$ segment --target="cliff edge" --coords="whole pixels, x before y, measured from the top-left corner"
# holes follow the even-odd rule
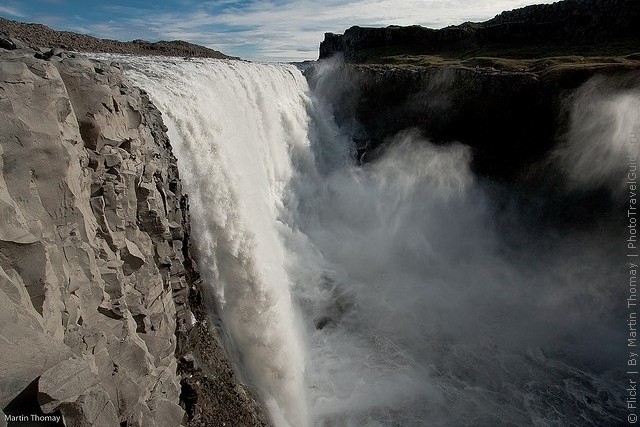
[[[202,304],[199,275],[189,249],[188,198],[183,194],[176,164],[160,114],[144,92],[130,85],[117,67],[56,50],[0,49],[0,296],[0,341],[2,345],[0,376],[0,405],[4,413],[0,423],[39,419],[77,426],[220,425],[231,420],[248,425],[266,425],[260,408],[247,390],[237,382],[219,339]]]
[[[440,29],[431,29],[415,25],[406,27],[394,26],[383,28],[366,28],[355,26],[348,29],[342,34],[326,33],[324,41],[320,45],[319,59],[327,58],[337,53],[342,53],[346,62],[383,62],[400,55],[437,55],[449,58],[494,57],[507,58],[538,58],[570,55],[589,56],[622,56],[637,52],[640,39],[640,3],[634,0],[565,0],[550,4],[534,5],[501,13],[491,20],[478,23],[469,22]]]

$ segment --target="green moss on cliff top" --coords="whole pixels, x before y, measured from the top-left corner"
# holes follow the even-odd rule
[[[478,56],[465,59],[457,58],[450,58],[434,55],[411,55],[404,54],[400,55],[383,56],[374,61],[363,63],[362,66],[373,65],[385,65],[403,68],[408,67],[451,67],[472,69],[483,72],[516,72],[541,73],[571,68],[606,68],[613,65],[623,67],[636,68],[640,67],[640,54],[636,54],[624,56],[560,56],[537,59],[522,59]]]

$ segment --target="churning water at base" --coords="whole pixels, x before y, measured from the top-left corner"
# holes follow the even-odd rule
[[[477,182],[469,169],[470,151],[461,144],[437,148],[410,131],[398,134],[392,148],[378,161],[361,167],[352,164],[350,139],[333,123],[329,106],[311,94],[304,78],[294,66],[201,60],[119,58],[131,80],[146,90],[163,114],[191,204],[194,237],[204,278],[214,289],[241,375],[258,390],[276,426],[402,426],[435,425],[462,426],[615,424],[621,421],[622,396],[616,375],[622,366],[620,320],[612,314],[621,298],[613,285],[623,277],[617,257],[622,255],[612,230],[529,230],[519,225],[518,209],[497,209],[491,192]]]

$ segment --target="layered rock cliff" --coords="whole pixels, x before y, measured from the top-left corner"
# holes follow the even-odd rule
[[[460,142],[474,149],[473,167],[478,174],[509,180],[525,172],[525,167],[542,159],[561,139],[567,123],[568,105],[575,90],[595,76],[606,76],[613,92],[637,87],[640,77],[640,3],[632,0],[567,0],[548,5],[537,5],[502,13],[491,20],[481,23],[467,23],[438,30],[420,27],[350,28],[343,35],[327,34],[320,46],[320,63],[306,72],[310,84],[332,104],[337,120],[342,123],[356,121],[355,137],[362,159],[371,159],[376,149],[397,132],[409,128],[418,128],[424,136],[437,143]]]
[[[264,416],[249,392],[237,382],[202,300],[201,283],[189,250],[188,198],[183,194],[176,164],[161,117],[145,93],[129,84],[117,67],[58,51],[0,50],[0,296],[0,405],[5,415],[15,417],[47,414],[60,415],[66,425],[85,426],[220,425],[234,421],[249,425],[265,425]]]
[[[552,4],[534,5],[502,13],[491,20],[479,23],[466,23],[441,29],[432,29],[419,26],[376,28],[351,27],[342,34],[326,33],[324,41],[320,44],[320,59],[329,57],[341,52],[347,62],[379,62],[386,57],[397,55],[440,55],[451,58],[466,58],[482,56],[509,58],[536,58],[565,55],[600,56],[624,55],[638,50],[640,19],[640,3],[634,0],[564,0]]]

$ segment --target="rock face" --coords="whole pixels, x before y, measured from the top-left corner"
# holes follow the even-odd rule
[[[536,5],[502,13],[491,20],[481,23],[467,23],[438,30],[415,26],[405,27],[369,28],[353,27],[345,31],[344,35],[327,33],[320,47],[320,59],[329,57],[338,52],[343,53],[346,62],[378,61],[380,57],[403,54],[414,55],[443,55],[451,57],[492,56],[518,58],[536,58],[565,55],[622,55],[637,52],[640,39],[640,4],[635,0],[566,0],[546,5]]]
[[[0,44],[0,48],[11,49],[26,47],[37,49],[43,47],[58,48],[70,51],[83,52],[97,52],[144,55],[198,57],[225,59],[240,59],[226,55],[218,51],[194,44],[182,41],[168,41],[150,42],[143,40],[135,40],[130,42],[102,39],[76,33],[61,31],[56,31],[42,24],[27,24],[0,18]],[[18,46],[12,45],[14,40],[22,40]]]
[[[149,105],[148,98],[122,80],[118,72],[103,64],[102,69],[86,59],[57,57],[56,61],[42,61],[27,53],[5,53],[0,71],[2,148],[2,203],[4,212],[0,245],[2,284],[3,365],[7,367],[1,389],[2,408],[8,405],[27,385],[38,378],[38,399],[44,412],[59,410],[80,425],[116,425],[125,420],[129,425],[179,424],[184,414],[178,403],[180,388],[176,374],[175,343],[176,311],[185,311],[173,293],[185,288],[181,239],[174,239],[181,228],[180,190],[175,161],[167,148],[160,145],[159,113]]]
[[[508,62],[484,64],[479,59],[468,63],[421,65],[361,64],[343,64],[336,62],[331,68],[320,65],[309,69],[306,74],[312,87],[326,96],[332,105],[338,123],[349,123],[354,120],[361,126],[356,133],[361,152],[366,152],[363,160],[371,159],[377,149],[389,138],[404,129],[417,128],[424,136],[437,143],[460,142],[473,148],[473,169],[481,175],[510,179],[522,172],[523,168],[541,159],[556,143],[564,129],[567,101],[573,91],[595,75],[616,76],[611,81],[618,91],[634,87],[640,79],[640,61],[623,58],[585,58],[565,58],[566,63],[557,58],[513,65]],[[326,87],[328,82],[334,82],[332,87]]]
[[[567,0],[551,4],[531,6],[503,13],[484,23],[467,23],[438,30],[420,27],[350,28],[343,35],[327,34],[320,46],[320,58],[335,62],[334,66],[318,65],[305,72],[312,86],[327,86],[327,81],[340,82],[327,90],[320,88],[333,106],[338,121],[347,122],[354,119],[361,126],[356,132],[360,153],[367,152],[363,160],[372,159],[376,148],[399,131],[409,128],[418,128],[422,134],[437,143],[460,142],[473,148],[473,169],[481,175],[510,179],[523,172],[523,167],[539,160],[556,144],[567,113],[565,103],[573,91],[595,75],[616,75],[617,90],[633,87],[640,78],[640,58],[638,52],[640,44],[640,3],[634,0]],[[334,75],[327,78],[327,70]]]
[[[60,414],[68,426],[179,426],[198,412],[215,421],[216,413],[241,413],[255,425],[263,424],[259,407],[236,380],[200,302],[192,296],[199,294],[197,269],[188,252],[188,199],[183,195],[176,165],[159,112],[145,93],[129,84],[116,67],[53,50],[36,52],[26,49],[7,51],[0,49],[0,344],[0,406],[6,415]],[[186,384],[195,376],[206,377],[202,370],[221,375],[235,397],[213,408]],[[221,361],[218,366],[203,360],[202,351],[213,351]],[[183,366],[178,373],[178,358]]]

